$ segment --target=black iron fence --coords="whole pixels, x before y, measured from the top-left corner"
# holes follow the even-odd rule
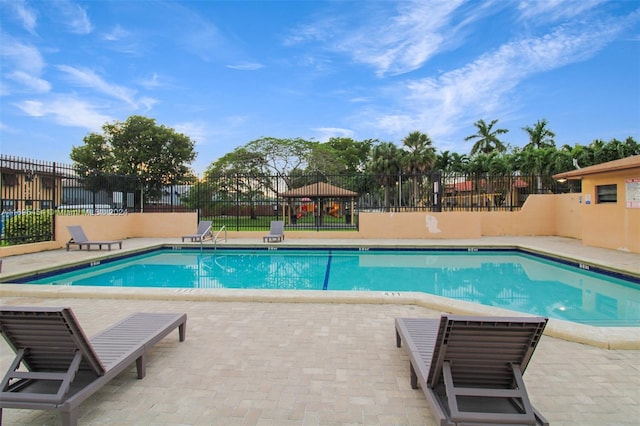
[[[293,173],[289,175],[220,175],[188,185],[166,185],[159,190],[148,188],[138,177],[107,174],[58,163],[23,159],[0,155],[0,199],[2,210],[0,225],[0,246],[52,240],[55,233],[55,215],[122,215],[134,212],[164,212],[197,211],[200,219],[212,220],[216,230],[224,226],[229,230],[266,230],[273,219],[284,219],[289,229],[338,230],[357,230],[359,212],[447,211],[512,211],[520,209],[529,194],[569,192],[580,192],[579,182],[559,183],[547,176],[536,176],[472,174],[446,175],[439,173],[414,175],[408,174],[376,175],[371,174],[335,175]]]

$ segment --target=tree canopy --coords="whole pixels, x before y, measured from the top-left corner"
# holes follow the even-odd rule
[[[83,139],[84,145],[72,148],[70,156],[80,174],[101,173],[110,173],[136,176],[145,183],[146,191],[153,197],[160,196],[163,185],[186,183],[193,180],[193,174],[188,166],[196,157],[195,144],[189,137],[163,125],[157,125],[155,119],[139,116],[130,116],[125,122],[106,123],[102,128],[103,134],[91,133]]]

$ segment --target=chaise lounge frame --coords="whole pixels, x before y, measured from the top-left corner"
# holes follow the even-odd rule
[[[192,242],[203,242],[207,236],[213,240],[212,225],[212,221],[200,221],[197,228],[196,233],[182,236],[182,242],[188,239]]]
[[[88,339],[70,308],[16,307],[2,306],[0,310],[0,331],[16,356],[1,383],[0,404],[0,424],[2,424],[2,408],[20,408],[50,410],[54,409],[60,411],[63,425],[72,426],[77,425],[79,405],[135,362],[138,380],[146,376],[146,360],[149,349],[178,327],[180,342],[185,341],[187,314],[163,313],[135,313]]]
[[[403,342],[408,353],[410,362],[411,388],[416,389],[421,388],[432,407],[440,425],[483,424],[487,425],[508,424],[548,425],[547,421],[531,404],[522,377],[546,325],[548,319],[540,317],[483,317],[444,315],[439,319],[417,318],[395,318],[396,346],[401,347]]]
[[[103,246],[108,247],[108,250],[111,250],[111,246],[118,245],[119,249],[122,249],[122,240],[104,241],[90,241],[86,236],[81,226],[66,226],[72,238],[66,243],[66,250],[69,251],[71,245],[77,245],[80,251],[84,245],[87,249],[87,250],[91,250],[91,246],[98,246],[101,251]]]
[[[271,221],[270,227],[270,231],[269,235],[263,236],[263,242],[280,242],[284,240],[284,221],[281,220],[277,221]]]

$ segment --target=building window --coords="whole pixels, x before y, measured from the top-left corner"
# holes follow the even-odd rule
[[[52,202],[49,200],[42,200],[44,201],[40,201],[40,208],[43,210],[47,210],[52,208]]]
[[[2,184],[8,186],[13,186],[17,185],[17,178],[16,174],[10,173],[2,173],[1,180],[2,178]]]
[[[49,177],[42,177],[41,180],[41,184],[44,189],[52,189],[53,187],[53,178]]]
[[[610,185],[602,185],[596,186],[596,203],[617,203],[617,184],[612,184]]]
[[[15,207],[15,201],[13,200],[2,200],[2,211],[14,211]]]

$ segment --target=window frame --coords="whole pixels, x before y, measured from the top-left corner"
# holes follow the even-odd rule
[[[596,204],[604,204],[617,203],[618,197],[618,184],[606,184],[604,185],[595,185],[596,199]]]

